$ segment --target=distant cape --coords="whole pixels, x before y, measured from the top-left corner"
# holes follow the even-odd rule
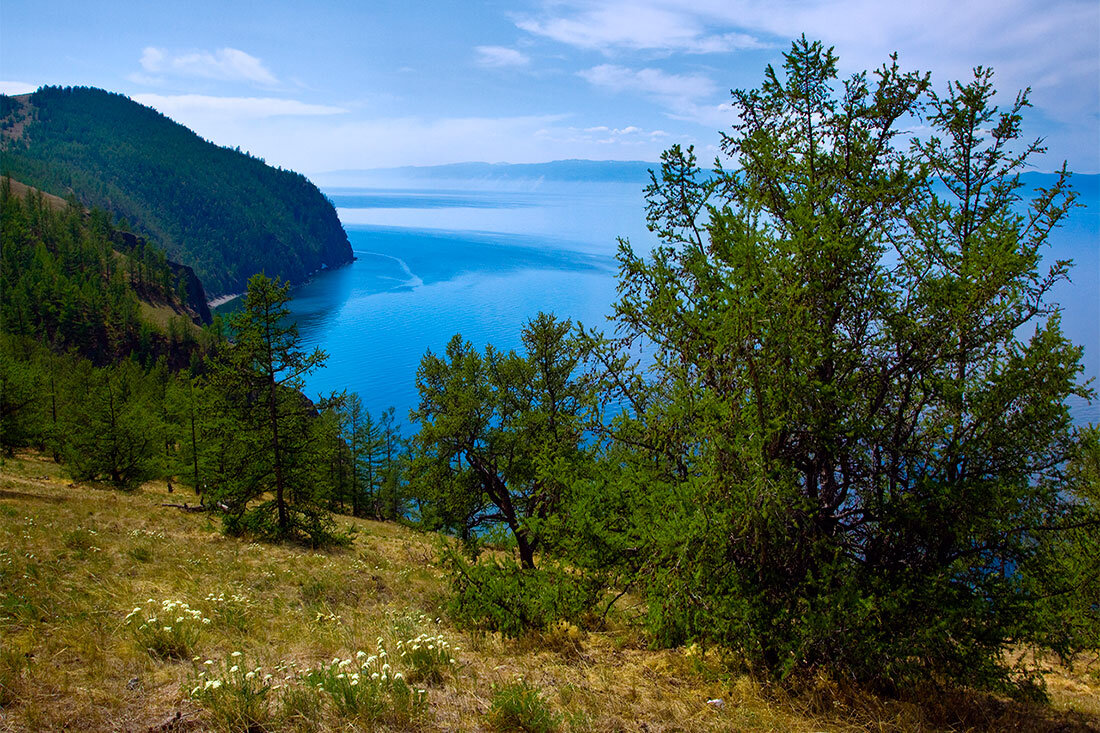
[[[0,96],[0,171],[36,188],[64,198],[73,196],[84,206],[102,208],[165,251],[173,260],[192,267],[211,298],[244,290],[249,277],[260,271],[300,284],[318,270],[351,262],[351,246],[333,207],[315,185],[299,173],[269,166],[262,160],[237,150],[214,145],[167,117],[120,94],[84,87],[42,87],[31,95]]]

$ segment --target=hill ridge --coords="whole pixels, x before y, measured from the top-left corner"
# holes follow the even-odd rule
[[[316,186],[301,174],[275,167],[246,153],[211,143],[157,111],[123,95],[89,87],[44,87],[28,95],[0,97],[0,171],[42,190],[64,198],[73,193],[83,205],[101,208],[129,221],[137,232],[159,243],[171,258],[193,268],[211,297],[241,291],[250,276],[260,271],[300,284],[316,271],[352,262],[351,246],[332,206]]]

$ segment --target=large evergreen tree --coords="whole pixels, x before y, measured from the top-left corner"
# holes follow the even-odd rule
[[[822,667],[886,687],[910,678],[938,675],[961,681],[1000,685],[1010,677],[1003,651],[1008,643],[1040,642],[1068,652],[1075,643],[1042,599],[1043,551],[1075,512],[1062,472],[1075,440],[1065,398],[1091,393],[1078,383],[1081,351],[1063,337],[1049,289],[1066,274],[1065,262],[1042,268],[1043,245],[1072,205],[1067,173],[1025,205],[1017,173],[1041,146],[1018,142],[1026,93],[1005,111],[995,108],[988,69],[942,96],[930,95],[927,76],[901,72],[895,62],[837,85],[836,57],[804,39],[793,44],[781,72],[768,68],[761,88],[733,92],[739,122],[721,143],[735,170],[701,171],[690,150],[668,150],[648,192],[650,226],[665,243],[645,259],[622,246],[618,338],[602,354],[609,389],[630,409],[614,425],[614,460],[623,482],[592,504],[608,509],[604,535],[630,535],[632,562],[648,589],[651,628],[666,643],[693,639],[737,649],[753,667],[781,676]],[[930,98],[926,120],[935,133],[907,149],[898,135]],[[641,343],[653,359],[631,371],[627,354]]]
[[[230,531],[250,531],[282,538],[304,538],[315,543],[331,540],[322,481],[318,481],[317,436],[312,433],[310,419],[317,411],[303,395],[304,377],[323,365],[327,357],[319,348],[310,353],[302,352],[296,324],[287,322],[289,285],[259,274],[251,277],[243,308],[231,317],[229,327],[232,342],[223,348],[210,375],[224,427],[219,432],[219,442],[209,447],[218,453],[211,494],[225,513]]]

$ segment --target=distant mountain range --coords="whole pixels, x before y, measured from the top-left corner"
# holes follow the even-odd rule
[[[210,298],[244,290],[248,277],[261,270],[299,284],[319,269],[342,265],[352,260],[351,246],[331,204],[307,178],[291,171],[278,169],[240,151],[214,145],[156,111],[120,95],[93,88],[44,87],[32,94],[13,97],[0,95],[0,173],[62,198],[75,197],[83,206],[103,208],[163,249],[172,259],[194,268]]]

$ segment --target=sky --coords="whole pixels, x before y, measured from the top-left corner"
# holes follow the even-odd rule
[[[1048,171],[1066,160],[1075,172],[1100,173],[1100,4],[1094,0],[908,0],[533,0],[509,2],[386,0],[313,0],[309,2],[5,0],[0,5],[0,92],[17,95],[43,84],[93,86],[123,93],[158,110],[217,144],[240,147],[271,163],[310,174],[338,170],[475,161],[526,163],[573,158],[653,161],[673,143],[694,144],[704,160],[714,158],[720,131],[733,124],[729,90],[759,86],[768,63],[777,65],[800,33],[834,47],[843,76],[882,65],[896,51],[903,70],[931,71],[934,88],[944,93],[950,80],[970,78],[974,65],[991,66],[1006,103],[1024,86],[1033,88],[1024,127],[1027,137],[1043,137],[1050,151],[1035,166]]]

